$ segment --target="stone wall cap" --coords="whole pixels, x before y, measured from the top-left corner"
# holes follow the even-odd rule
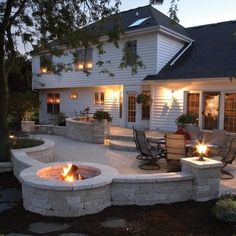
[[[28,186],[41,189],[52,189],[58,191],[74,190],[85,189],[98,188],[112,183],[113,178],[118,175],[118,171],[112,167],[100,164],[88,162],[77,162],[71,161],[73,162],[58,162],[43,164],[39,166],[35,166],[28,168],[24,170],[20,173],[20,182]],[[56,180],[50,180],[43,178],[39,177],[37,174],[40,169],[55,166],[55,169],[59,165],[63,165],[68,163],[72,163],[77,165],[80,167],[90,167],[94,169],[98,169],[102,172],[100,174],[92,178],[86,179],[82,181],[75,181],[72,183],[64,181],[63,182]]]
[[[190,166],[194,167],[198,169],[206,169],[215,168],[219,168],[223,167],[223,163],[219,161],[209,158],[204,158],[204,161],[200,161],[199,162],[198,157],[193,157],[189,158],[182,158],[181,161],[183,164],[186,164]]]
[[[180,181],[187,180],[191,180],[194,178],[192,174],[183,172],[172,172],[174,173],[169,173],[151,174],[130,175],[119,175],[114,178],[113,179],[113,183],[141,183],[146,182],[144,183],[163,182]]]

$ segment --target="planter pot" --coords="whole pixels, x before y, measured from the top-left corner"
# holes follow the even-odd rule
[[[21,128],[22,132],[31,132],[35,130],[35,121],[21,121]]]
[[[185,128],[189,126],[196,126],[196,124],[188,123],[180,123],[176,122],[177,129],[181,128]]]

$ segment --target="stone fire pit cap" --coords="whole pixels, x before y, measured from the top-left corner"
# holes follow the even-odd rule
[[[113,178],[119,175],[117,170],[109,166],[95,163],[87,162],[83,162],[68,161],[64,162],[55,162],[42,165],[38,166],[39,167],[34,166],[26,169],[21,172],[20,177],[20,182],[26,186],[28,186],[41,189],[61,191],[68,191],[81,189],[85,189],[98,188],[112,183]],[[80,181],[69,182],[56,180],[50,180],[42,178],[37,175],[38,171],[44,168],[50,168],[52,167],[57,168],[60,166],[65,166],[69,163],[74,164],[80,167],[89,168],[92,170],[99,170],[100,174],[92,178],[90,178]]]

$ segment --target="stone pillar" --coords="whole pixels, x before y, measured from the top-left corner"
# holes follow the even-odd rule
[[[198,157],[194,157],[190,158],[184,158],[181,160],[182,164],[182,171],[185,172],[191,173],[194,175],[193,186],[193,197],[192,195],[193,200],[198,201],[206,201],[218,198],[219,197],[220,175],[220,169],[221,169],[223,165],[221,162],[208,158],[204,158],[204,161],[198,161]]]
[[[21,130],[24,132],[31,132],[35,130],[35,121],[21,121]]]

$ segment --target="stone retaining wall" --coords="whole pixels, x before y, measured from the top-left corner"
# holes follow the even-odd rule
[[[35,126],[35,130],[37,133],[44,134],[49,134],[53,135],[66,136],[66,128],[65,126],[61,126],[45,125],[37,125]]]
[[[93,143],[102,144],[104,143],[104,139],[109,137],[110,133],[109,128],[109,122],[106,121],[108,120],[102,120],[101,122],[97,121],[90,122],[80,121],[71,118],[67,118],[66,121],[66,126],[41,125],[36,125],[35,128],[35,132],[42,134],[49,134],[63,136],[76,140],[84,142],[88,142]]]
[[[53,160],[54,154],[54,148],[55,144],[54,141],[49,140],[47,139],[43,139],[44,143],[42,145],[30,148],[20,149],[12,149],[11,152],[11,158],[13,166],[13,169],[14,175],[19,179],[20,172],[27,168],[33,166],[40,166],[44,163],[50,162]]]
[[[105,143],[104,142],[104,140],[109,134],[108,129],[109,131],[109,125],[107,121],[107,120],[90,122],[79,121],[69,118],[67,119],[66,120],[66,137],[80,141],[85,142],[101,144]]]
[[[154,205],[160,203],[166,203],[186,201],[192,199],[192,195],[193,187],[192,183],[194,178],[193,174],[181,173],[167,173],[163,174],[141,175],[131,176],[133,175],[128,176],[120,175],[113,179],[112,190],[112,205]]]

